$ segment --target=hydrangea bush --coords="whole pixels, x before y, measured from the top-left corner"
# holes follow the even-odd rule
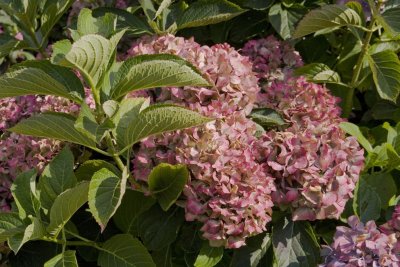
[[[134,1],[0,1],[2,16],[0,51],[1,64],[0,89],[0,241],[0,263],[12,266],[141,266],[250,267],[271,266],[400,266],[400,209],[396,178],[400,169],[399,127],[394,106],[388,122],[378,121],[388,115],[379,113],[376,105],[384,105],[381,99],[395,101],[400,90],[397,76],[400,72],[396,17],[400,7],[395,1],[339,1],[335,4],[323,0],[298,3],[271,1],[139,1],[135,7]]]

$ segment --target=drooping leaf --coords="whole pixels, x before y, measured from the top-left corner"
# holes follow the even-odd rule
[[[151,208],[156,202],[154,198],[150,197],[146,197],[143,193],[127,189],[123,198],[121,204],[113,217],[113,219],[118,228],[125,233],[132,234],[134,236],[138,236],[138,226],[139,222],[138,219],[141,214]]]
[[[98,171],[103,168],[105,168],[113,172],[116,176],[121,176],[122,174],[118,168],[112,164],[106,161],[102,160],[89,160],[87,161],[86,161],[76,170],[75,175],[76,176],[78,181],[82,181],[85,180],[90,181],[93,175]]]
[[[364,136],[357,125],[354,124],[349,122],[343,122],[340,124],[340,128],[347,133],[357,138],[357,141],[367,150],[365,151],[372,152],[373,150],[372,146],[370,143]]]
[[[65,147],[45,168],[42,173],[39,180],[40,197],[41,205],[44,209],[49,210],[53,204],[55,199],[64,191],[75,186],[77,182],[76,178],[73,171],[74,165],[74,157],[72,153],[68,147]]]
[[[309,34],[314,33],[321,30],[325,30],[335,28],[346,26],[362,26],[362,20],[356,11],[346,6],[342,5],[324,5],[319,9],[315,9],[311,11],[302,19],[297,27],[293,36],[295,38],[299,38]]]
[[[309,81],[317,83],[340,83],[341,81],[340,75],[336,72],[330,69],[330,67],[325,64],[321,63],[312,63],[296,69],[293,73],[297,76],[305,76]]]
[[[21,219],[25,219],[29,215],[35,216],[39,210],[40,204],[36,190],[36,180],[37,172],[33,169],[29,171],[24,172],[17,176],[11,187],[11,191],[15,202],[18,208],[19,216]]]
[[[358,182],[354,193],[353,208],[355,214],[359,216],[360,220],[365,223],[371,220],[376,220],[380,217],[380,213],[382,206],[381,200],[378,194],[370,184],[366,180],[361,177]]]
[[[381,98],[395,102],[400,93],[400,80],[396,77],[399,77],[400,73],[400,61],[397,56],[393,51],[385,50],[371,55],[367,55],[368,62],[372,72],[375,85],[379,94]]]
[[[148,178],[148,183],[150,191],[157,199],[160,205],[165,212],[173,205],[180,195],[183,189],[189,178],[189,172],[185,165],[171,165],[166,163],[162,163],[153,168]]]
[[[63,253],[57,255],[51,259],[47,261],[44,265],[44,267],[78,267],[78,265],[76,257],[76,252],[73,250],[68,250]]]
[[[254,109],[250,115],[249,116],[252,120],[263,127],[265,127],[282,126],[286,124],[286,123],[280,114],[275,111],[275,110],[267,108],[261,108],[257,109]]]
[[[52,235],[57,236],[61,230],[64,226],[78,209],[86,203],[88,199],[89,182],[82,182],[71,189],[68,189],[62,193],[55,199],[54,203],[51,208],[50,213],[50,223],[47,228],[47,231],[51,233]]]
[[[267,233],[263,233],[256,236],[248,238],[246,241],[246,245],[234,251],[231,267],[257,267],[271,245],[271,235]]]
[[[143,89],[148,89],[158,87],[166,87],[173,86],[177,87],[182,86],[210,86],[210,84],[193,65],[179,57],[174,55],[159,54],[157,55],[143,55],[132,58],[125,61],[120,68],[115,79],[115,83],[110,96],[114,99],[118,99],[124,96],[131,91]]]
[[[104,243],[98,258],[98,265],[102,267],[128,266],[135,267],[156,267],[150,255],[143,245],[139,241],[128,234],[119,234],[112,237]]]
[[[0,77],[0,98],[36,94],[51,95],[60,96],[81,103],[84,96],[83,86],[77,76],[67,68],[54,65],[47,61],[26,61],[26,62],[16,65],[7,73]]]
[[[209,241],[204,241],[203,244],[194,264],[194,267],[212,267],[218,264],[221,260],[223,256],[224,251],[223,247],[211,247],[208,242]]]
[[[121,203],[122,198],[124,195],[126,188],[126,184],[128,175],[126,173],[122,175],[122,178],[118,177],[115,173],[111,171],[106,168],[103,168],[96,172],[91,179],[89,187],[89,193],[88,198],[89,208],[95,219],[101,227],[101,231],[105,231],[104,230],[107,224],[110,219],[114,214]]]
[[[178,208],[172,209],[167,212],[163,212],[161,208],[157,204],[148,210],[141,214],[137,220],[138,232],[139,236],[143,242],[147,249],[154,251],[161,250],[175,241],[180,228],[184,221],[184,217],[183,210]]]
[[[229,20],[241,14],[246,11],[235,4],[225,0],[201,0],[193,3],[189,6],[178,20],[178,29],[182,29],[186,28],[203,26]]]
[[[282,267],[285,266],[302,266],[306,267],[311,266],[317,266],[320,261],[320,249],[312,228],[309,222],[301,221],[292,221],[289,217],[284,217],[274,224],[272,236],[272,241],[276,262],[276,266]]]
[[[37,218],[33,217],[31,217],[31,223],[21,232],[9,237],[7,242],[9,246],[14,253],[17,254],[18,252],[25,243],[29,241],[34,240],[41,238],[46,234],[45,227],[41,221]]]
[[[117,143],[121,150],[131,146],[144,138],[155,134],[187,128],[200,125],[207,122],[212,120],[190,110],[180,107],[172,105],[166,105],[162,104],[158,105],[153,105],[142,110],[143,102],[139,105],[137,100],[133,99],[126,99],[121,104],[120,111],[121,115],[116,128],[116,135]]]
[[[0,212],[0,242],[4,242],[5,241],[10,237],[14,236],[14,235],[19,233],[24,232],[24,231],[26,227],[22,221],[19,217],[18,213],[14,213],[10,212],[11,213],[6,213],[2,212],[1,214]]]
[[[92,148],[96,148],[96,143],[90,139],[80,132],[76,130],[74,126],[75,122],[75,118],[67,115],[63,113],[41,113],[43,114],[36,115],[22,121],[13,127],[7,130],[21,134],[47,138],[56,139],[79,144]]]

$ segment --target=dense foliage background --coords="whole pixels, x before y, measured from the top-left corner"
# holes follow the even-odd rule
[[[400,208],[399,202],[400,172],[400,110],[398,98],[400,91],[400,0],[341,1],[197,0],[190,1],[152,0],[0,0],[0,117],[0,221],[1,263],[5,266],[232,266],[400,266]]]

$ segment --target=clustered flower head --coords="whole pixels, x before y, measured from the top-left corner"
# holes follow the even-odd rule
[[[186,87],[182,88],[170,88],[160,91],[154,90],[150,91],[154,102],[169,102],[185,106],[217,120],[200,127],[165,134],[149,138],[143,141],[133,161],[135,178],[146,181],[150,169],[161,162],[187,164],[191,174],[191,180],[184,189],[186,217],[188,221],[196,220],[203,223],[201,230],[205,238],[209,240],[211,245],[235,248],[244,245],[246,237],[263,232],[270,219],[272,205],[271,194],[274,190],[273,179],[264,172],[261,164],[256,161],[257,157],[255,147],[257,140],[254,135],[256,128],[254,123],[245,117],[253,107],[258,92],[257,79],[252,71],[250,62],[227,44],[211,46],[201,46],[193,41],[170,35],[144,38],[129,51],[129,55],[166,53],[178,55],[189,61],[202,71],[216,86],[211,88]]]
[[[325,247],[322,252],[325,262],[322,266],[333,267],[356,267],[379,266],[385,266],[396,267],[400,266],[400,261],[398,240],[395,233],[386,233],[378,228],[374,221],[369,221],[364,225],[356,216],[352,216],[347,220],[350,227],[342,226],[337,227],[334,237],[334,242],[329,247]]]
[[[288,206],[292,208],[293,220],[310,220],[330,218],[338,218],[343,211],[347,200],[351,197],[363,165],[363,151],[354,137],[346,137],[345,133],[340,129],[339,124],[343,121],[340,117],[340,110],[338,106],[338,99],[332,96],[324,86],[307,82],[304,78],[292,77],[291,73],[292,67],[301,65],[301,61],[293,50],[286,48],[287,54],[275,52],[285,50],[279,48],[271,49],[266,39],[253,40],[246,44],[243,53],[250,53],[250,57],[255,60],[254,70],[258,73],[261,83],[261,91],[258,96],[258,107],[270,108],[280,113],[287,124],[285,129],[272,130],[264,134],[260,139],[259,152],[261,156],[260,162],[264,162],[265,172],[274,177],[277,190],[272,195],[275,203],[281,206]],[[268,69],[263,65],[273,63],[272,68]],[[270,73],[285,73],[281,77]],[[293,60],[284,60],[283,55]]]

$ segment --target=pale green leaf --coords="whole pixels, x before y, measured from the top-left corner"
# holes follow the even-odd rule
[[[4,242],[5,241],[9,238],[19,233],[24,232],[24,231],[26,227],[22,221],[19,217],[18,213],[13,213],[11,212],[7,213],[4,212],[0,213],[0,242]]]
[[[246,11],[235,4],[231,2],[224,0],[201,0],[193,3],[189,5],[189,6],[178,20],[178,29],[203,26],[229,20],[241,14]]]
[[[105,242],[100,252],[97,264],[102,267],[156,267],[149,253],[148,252],[138,239],[134,238],[128,234],[119,234],[115,235]]]
[[[342,5],[324,5],[319,9],[315,9],[310,12],[302,19],[297,27],[293,36],[295,38],[299,38],[309,34],[317,32],[317,31],[331,29],[346,26],[362,26],[362,20],[358,13],[354,10],[346,6]]]
[[[47,261],[44,265],[44,267],[78,267],[78,265],[76,257],[76,252],[73,250],[68,250],[58,255]]]
[[[34,216],[38,213],[40,205],[36,190],[36,179],[37,173],[33,168],[32,170],[24,172],[17,176],[11,187],[11,191],[15,202],[18,208],[19,216],[21,219],[25,219],[26,217],[30,215]]]
[[[48,0],[45,4],[42,14],[41,19],[41,24],[40,31],[42,36],[47,37],[50,33],[54,26],[59,20],[62,16],[71,6],[74,2],[74,0],[60,0],[54,1]]]
[[[172,131],[197,126],[212,120],[195,112],[178,106],[159,104],[161,105],[153,105],[141,111],[133,108],[131,112],[128,112],[122,117],[117,125],[116,132],[117,143],[122,150],[133,145],[142,139],[149,136],[169,131]],[[124,105],[129,105],[136,100],[126,100],[121,105],[121,110]]]
[[[293,33],[295,29],[295,26],[298,22],[306,13],[307,9],[303,7],[297,8],[285,8],[282,3],[278,3],[274,5],[269,9],[268,17],[271,24],[276,31],[284,40],[291,38]]]
[[[153,19],[157,18],[157,17],[163,13],[165,9],[166,9],[170,6],[173,1],[174,0],[162,0],[162,1],[159,6],[156,13],[155,12],[155,17]]]
[[[249,116],[252,120],[263,127],[265,127],[282,126],[286,124],[286,123],[280,114],[275,111],[275,110],[267,108],[261,108],[257,109],[254,109],[250,115]]]
[[[118,177],[115,173],[105,168],[95,172],[90,182],[89,188],[88,201],[90,211],[101,228],[103,232],[107,224],[110,219],[114,214],[121,203],[122,198],[124,195],[126,188],[126,184],[128,175],[123,173],[122,178]]]
[[[41,113],[43,114],[36,115],[22,121],[13,127],[7,130],[21,134],[47,138],[56,139],[79,144],[92,148],[96,148],[96,143],[90,139],[80,132],[76,130],[74,126],[75,118],[67,115],[63,113]]]
[[[194,264],[194,267],[212,267],[218,264],[222,258],[223,256],[224,251],[223,247],[212,247],[210,246],[208,241],[204,241],[198,256]]]
[[[148,180],[149,189],[152,194],[156,197],[160,205],[164,211],[167,211],[175,202],[181,194],[182,191],[189,178],[189,172],[185,165],[172,165],[165,163],[161,163],[154,168],[149,175]]]
[[[341,81],[340,75],[336,72],[330,69],[330,67],[322,63],[312,63],[296,69],[293,73],[297,76],[302,76],[306,77],[309,81],[317,83],[340,83]]]
[[[367,152],[372,152],[373,150],[372,146],[370,143],[364,136],[357,125],[354,124],[349,122],[343,122],[340,124],[340,128],[347,133],[357,138],[357,141],[365,148]]]
[[[79,115],[74,125],[75,129],[76,129],[89,138],[95,142],[100,143],[106,132],[109,128],[104,125],[99,125],[96,120],[95,116],[93,115],[92,111],[86,103],[82,103]]]
[[[51,208],[50,213],[50,223],[47,228],[47,231],[51,233],[52,235],[57,236],[61,230],[77,210],[86,203],[88,199],[89,182],[82,182],[73,188],[68,189],[62,193],[55,199],[54,203]]]
[[[112,98],[118,99],[124,96],[130,91],[160,87],[199,86],[210,86],[210,84],[193,65],[179,57],[174,55],[159,54],[157,55],[143,55],[132,58],[124,62],[117,73],[111,94]]]
[[[9,237],[7,242],[11,250],[16,254],[17,254],[21,247],[27,242],[33,240],[40,239],[46,234],[45,227],[41,221],[37,218],[33,217],[31,217],[31,224],[27,225],[24,231],[21,232],[16,234],[11,237]]]
[[[26,61],[26,62],[13,66],[9,72],[0,77],[0,98],[36,94],[51,95],[60,96],[81,103],[84,96],[83,86],[75,74],[68,69],[60,66],[54,65],[47,61]]]
[[[42,208],[49,210],[53,204],[55,199],[64,191],[75,186],[77,182],[76,178],[73,171],[74,165],[74,157],[72,153],[68,147],[65,147],[57,156],[53,158],[51,162],[47,165],[40,176],[38,188],[40,189],[40,199]]]
[[[272,241],[277,267],[297,266],[302,267],[317,266],[320,261],[320,249],[312,228],[309,222],[301,221],[292,221],[289,217],[284,217],[274,224],[272,235]]]
[[[138,0],[149,22],[154,20],[154,19],[156,16],[156,11],[154,6],[152,0]]]
[[[116,15],[110,13],[106,13],[100,17],[93,17],[91,9],[83,8],[80,12],[78,17],[77,26],[77,32],[80,37],[90,34],[98,34],[106,38],[108,38],[113,34],[116,29],[116,19],[117,19]]]
[[[400,92],[400,79],[397,78],[400,76],[400,61],[397,55],[393,51],[385,50],[371,55],[367,55],[368,62],[372,72],[375,85],[379,94],[381,98],[395,102]]]

